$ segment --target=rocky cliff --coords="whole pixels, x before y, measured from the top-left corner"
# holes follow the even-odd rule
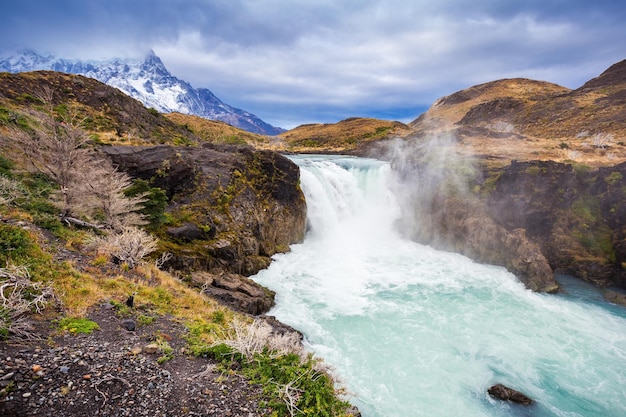
[[[601,287],[615,285],[626,289],[626,163],[594,168],[586,165],[548,161],[515,161],[503,166],[491,166],[483,160],[466,159],[454,152],[455,145],[451,144],[444,159],[434,151],[438,147],[430,143],[426,149],[411,149],[407,153],[416,155],[407,162],[407,154],[402,152],[389,156],[402,184],[401,203],[404,214],[402,230],[414,240],[448,250],[459,252],[479,261],[504,266],[517,275],[531,290],[552,292],[559,288],[553,277],[554,272],[574,275]]]
[[[626,288],[624,277],[626,261],[624,248],[625,237],[624,222],[626,218],[626,163],[597,169],[547,161],[532,161],[528,162],[515,162],[499,170],[493,170],[490,184],[483,201],[491,217],[499,224],[509,229],[517,227],[524,228],[528,237],[539,245],[554,271],[575,275],[599,286],[617,285]]]
[[[626,288],[625,238],[626,164],[626,60],[613,65],[596,78],[573,90],[547,82],[524,79],[505,79],[470,87],[437,100],[428,111],[409,124],[414,130],[412,135],[391,145],[380,145],[377,153],[392,161],[408,192],[404,192],[405,231],[416,240],[463,253],[475,259],[504,266],[519,276],[530,289],[554,292],[553,271],[571,274],[603,287],[614,285]]]
[[[152,186],[165,190],[170,202],[167,209],[167,222],[156,232],[161,241],[161,249],[174,255],[167,265],[188,274],[190,282],[230,305],[253,314],[265,313],[273,303],[273,294],[246,278],[269,265],[271,255],[289,250],[289,244],[301,241],[305,232],[306,210],[304,197],[299,186],[299,168],[286,158],[274,152],[254,150],[248,147],[205,145],[201,147],[106,147],[102,149],[118,168],[134,177],[149,181]]]

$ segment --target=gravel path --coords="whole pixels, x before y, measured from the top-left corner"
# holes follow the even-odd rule
[[[0,416],[44,416],[48,417],[79,416],[231,416],[251,417],[269,415],[271,411],[262,409],[259,404],[262,399],[260,386],[250,384],[238,375],[219,373],[209,359],[192,357],[184,352],[184,330],[180,325],[165,318],[160,318],[154,323],[128,331],[109,304],[104,304],[89,317],[100,325],[100,329],[88,335],[52,335],[43,340],[26,344],[15,344],[0,342]],[[168,341],[173,350],[173,358],[159,366],[156,359],[163,354],[155,349],[154,341],[157,336]]]

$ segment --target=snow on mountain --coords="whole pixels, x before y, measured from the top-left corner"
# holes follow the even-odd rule
[[[51,70],[90,77],[117,88],[132,97],[142,102],[146,107],[150,107],[164,113],[175,112],[200,116],[213,120],[220,120],[247,131],[268,135],[276,135],[284,131],[265,122],[253,114],[230,106],[219,99],[210,90],[203,88],[194,88],[190,84],[171,75],[159,57],[151,52],[143,59],[115,59],[104,61],[87,61],[62,59],[48,54],[42,54],[32,51],[26,51],[4,58],[0,58],[0,71],[13,72],[20,72],[40,70]]]

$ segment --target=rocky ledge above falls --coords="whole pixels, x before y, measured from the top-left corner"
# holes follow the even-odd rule
[[[233,307],[251,314],[261,314],[273,306],[273,294],[245,277],[251,275],[268,266],[272,255],[289,250],[289,245],[303,240],[306,218],[306,203],[299,185],[299,168],[288,159],[274,152],[254,150],[248,147],[216,145],[204,145],[200,147],[105,147],[103,151],[119,169],[136,178],[140,178],[165,191],[169,200],[166,210],[167,221],[155,232],[161,240],[161,250],[173,255],[166,266],[184,272],[191,277],[198,271],[204,271],[217,276],[228,276],[228,285],[220,285],[224,279],[206,280],[204,290],[210,294],[220,293],[220,297]],[[190,279],[190,284],[197,285],[197,280]]]
[[[613,285],[626,289],[626,163],[597,169],[584,166],[545,161],[513,162],[505,167],[485,169],[466,190],[454,189],[450,192],[450,184],[445,182],[453,173],[424,179],[430,168],[426,166],[412,166],[412,171],[403,173],[405,178],[419,178],[430,186],[406,197],[405,219],[407,223],[404,228],[413,239],[440,248],[459,252],[478,261],[504,266],[519,277],[528,288],[537,291],[553,292],[559,288],[552,274],[558,272],[574,275],[601,287]],[[433,186],[439,177],[441,187]]]
[[[544,161],[514,162],[509,165],[491,173],[493,181],[485,202],[491,217],[507,229],[515,227],[525,229],[529,239],[538,244],[554,271],[574,275],[601,287],[613,285],[626,288],[626,163],[595,169],[586,166]]]

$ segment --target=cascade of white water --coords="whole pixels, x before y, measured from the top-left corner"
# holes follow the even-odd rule
[[[501,268],[477,264],[462,256],[440,251],[405,240],[392,228],[400,212],[387,185],[391,179],[389,167],[381,162],[356,158],[307,156],[293,158],[301,166],[301,184],[307,200],[310,229],[304,242],[293,246],[290,253],[276,256],[271,266],[252,278],[277,292],[277,305],[270,314],[304,332],[309,347],[333,366],[365,417],[432,416],[520,416],[615,417],[626,415],[626,310],[604,303],[597,297],[575,298],[531,293],[513,276]],[[537,401],[529,411],[495,401],[486,394],[487,387],[497,382],[519,389]]]

